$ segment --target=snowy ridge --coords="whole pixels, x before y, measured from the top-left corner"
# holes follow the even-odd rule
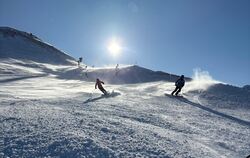
[[[208,90],[201,95],[203,97],[210,101],[216,101],[220,100],[226,102],[227,102],[227,107],[231,107],[230,102],[238,103],[237,107],[238,106],[245,107],[245,108],[249,108],[250,100],[250,91],[246,90],[243,86],[243,88],[236,87],[231,85],[218,84],[214,84],[216,85],[211,86]],[[234,106],[233,108],[238,108]]]
[[[31,70],[33,71],[29,73],[35,73],[51,75],[55,75],[59,78],[64,79],[75,79],[87,81],[94,81],[98,78],[100,78],[107,83],[114,84],[139,83],[157,81],[173,81],[177,80],[178,76],[176,75],[158,71],[158,72],[137,66],[127,66],[116,69],[114,68],[94,68],[88,67],[87,69],[75,67],[70,67],[66,68],[61,65],[76,65],[76,61],[71,57],[63,52],[60,51],[54,47],[42,41],[42,40],[30,33],[28,33],[11,28],[7,27],[0,27],[0,60],[2,61],[2,65],[5,69],[0,70],[5,74],[18,72],[20,74],[24,74]],[[57,67],[57,69],[51,69],[51,67]],[[185,79],[190,80],[190,77]]]
[[[0,72],[6,76],[13,74],[16,75],[22,75],[27,76],[40,74],[49,75],[53,75],[60,79],[75,80],[87,81],[91,82],[95,82],[96,78],[99,78],[108,84],[127,84],[140,83],[160,81],[168,81],[173,82],[177,80],[179,76],[162,72],[154,71],[137,66],[133,65],[127,66],[123,66],[118,69],[109,67],[107,68],[94,68],[90,67],[86,68],[78,67],[76,65],[70,66],[72,65],[64,65],[40,63],[33,61],[27,61],[16,59],[0,59],[1,63],[0,64]],[[190,78],[186,78],[187,82],[191,80]]]
[[[105,82],[109,83],[110,84],[124,84],[143,83],[147,82],[164,81],[169,81],[173,82],[177,80],[179,76],[162,72],[153,71],[136,65],[133,65],[129,66],[125,66],[117,69],[115,68],[86,68],[88,69],[81,68],[77,68],[69,70],[63,74],[62,75],[64,76],[59,76],[59,78],[65,78],[69,79],[71,78],[75,79],[88,81],[95,82],[96,78],[99,78]],[[187,81],[191,80],[190,78],[186,78]]]
[[[43,42],[42,40],[30,33],[28,33],[11,28],[7,27],[0,27],[0,58],[8,58],[21,59],[34,61],[43,63],[64,64],[72,64],[76,61],[71,57],[65,53],[48,44]]]
[[[245,157],[249,155],[250,147],[249,141],[250,137],[250,97],[249,86],[237,87],[216,82],[210,78],[198,76],[192,80],[186,77],[187,82],[181,93],[182,97],[176,97],[169,95],[175,87],[174,82],[179,76],[162,72],[154,71],[137,66],[105,67],[100,68],[84,67],[77,67],[74,59],[58,51],[52,50],[46,44],[42,46],[33,41],[42,41],[37,38],[21,32],[13,37],[8,32],[5,36],[2,30],[0,37],[0,124],[0,157],[105,157],[161,157],[165,158],[180,157],[217,157],[226,158]],[[94,88],[96,77],[106,82],[104,88],[111,94],[106,97],[99,90]]]

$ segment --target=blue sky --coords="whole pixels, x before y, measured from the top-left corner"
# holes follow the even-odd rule
[[[187,76],[191,76],[194,68],[200,68],[209,72],[215,79],[239,86],[250,84],[250,0],[71,0],[0,0],[0,25],[13,27],[24,31],[31,32],[45,41],[66,52],[76,58],[83,55],[83,59],[87,64],[99,66],[119,63],[126,64],[137,64],[141,66],[155,70],[160,70],[177,74],[183,74]],[[109,41],[112,37],[116,37],[120,39],[123,50],[121,54],[115,58],[110,55],[106,48]]]

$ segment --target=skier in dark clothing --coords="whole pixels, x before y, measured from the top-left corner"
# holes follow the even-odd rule
[[[80,67],[80,63],[82,62],[82,58],[81,56],[77,62],[78,63],[78,67]]]
[[[172,95],[174,95],[175,92],[176,97],[181,90],[185,84],[184,75],[181,75],[181,76],[175,83],[176,88],[175,89],[171,94]]]
[[[98,89],[104,93],[106,96],[107,92],[103,87],[102,84],[103,84],[105,83],[97,78],[96,80],[95,89],[96,89],[98,85]]]

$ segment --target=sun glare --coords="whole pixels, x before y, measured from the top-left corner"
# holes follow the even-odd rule
[[[112,54],[110,55],[116,56],[121,53],[122,48],[118,40],[116,39],[112,39],[108,45],[107,50],[108,48],[108,51]]]

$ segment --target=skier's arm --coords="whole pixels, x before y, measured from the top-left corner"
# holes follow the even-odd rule
[[[176,80],[175,84],[177,84],[179,80],[180,79]]]
[[[105,82],[101,81],[102,84],[105,84],[103,83]]]
[[[95,88],[96,90],[97,84],[97,83],[96,81]]]

